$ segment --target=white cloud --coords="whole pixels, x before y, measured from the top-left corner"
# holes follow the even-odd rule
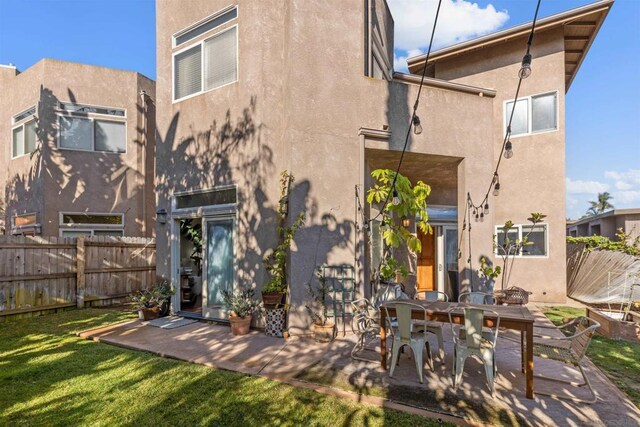
[[[640,203],[640,191],[636,190],[626,190],[624,191],[618,191],[614,193],[614,197],[613,199],[615,203],[613,204],[617,206],[617,202],[620,202],[620,204],[631,205]]]
[[[506,23],[509,18],[507,10],[498,11],[490,4],[483,8],[468,0],[443,0],[434,37],[434,49],[460,42],[496,31]],[[422,1],[416,0],[387,0],[393,16],[395,25],[395,48],[408,53],[405,55],[398,55],[395,61],[396,69],[406,68],[406,58],[415,56],[426,51],[431,33],[437,5],[437,0]]]
[[[608,185],[597,181],[573,180],[567,177],[566,180],[566,190],[567,194],[596,194],[607,191],[609,187]]]
[[[626,172],[606,171],[604,174],[605,177],[613,180],[616,189],[625,191],[632,190],[640,190],[640,169],[631,169]]]

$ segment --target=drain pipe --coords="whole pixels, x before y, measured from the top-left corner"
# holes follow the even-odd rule
[[[146,100],[147,94],[145,90],[141,90],[139,93],[141,99],[142,113],[142,152],[141,171],[143,179],[142,186],[142,220],[143,234],[147,237],[147,228],[146,205],[146,170],[147,136],[147,107]]]

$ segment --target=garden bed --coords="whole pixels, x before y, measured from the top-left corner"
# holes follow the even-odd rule
[[[602,310],[595,308],[587,307],[587,316],[601,324],[598,333],[608,338],[616,340],[622,340],[634,342],[640,342],[640,312],[631,311],[627,314],[620,312]]]

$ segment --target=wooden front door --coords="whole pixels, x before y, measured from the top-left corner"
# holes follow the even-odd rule
[[[420,238],[422,246],[422,251],[418,254],[417,261],[417,292],[432,290],[436,290],[435,276],[436,272],[435,247],[435,233],[429,234],[424,234],[418,231],[418,237]]]

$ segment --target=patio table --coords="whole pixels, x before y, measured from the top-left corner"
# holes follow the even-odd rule
[[[427,312],[427,320],[444,322],[449,323],[448,310],[452,307],[462,308],[466,307],[489,308],[497,312],[500,316],[500,327],[502,327],[520,332],[521,340],[521,348],[522,368],[526,378],[526,397],[533,400],[533,326],[535,318],[525,306],[509,306],[479,305],[438,301],[432,302],[417,300],[411,300],[412,303],[424,306]],[[387,321],[385,310],[380,310],[381,362],[383,369],[387,370],[386,330],[385,326]],[[452,321],[457,324],[462,324],[464,319],[462,310],[452,312]],[[492,327],[495,323],[495,316],[487,313],[485,320],[485,326]],[[412,311],[412,319],[423,320],[424,311],[417,309]],[[392,301],[386,304],[390,316],[395,316],[395,310]]]

